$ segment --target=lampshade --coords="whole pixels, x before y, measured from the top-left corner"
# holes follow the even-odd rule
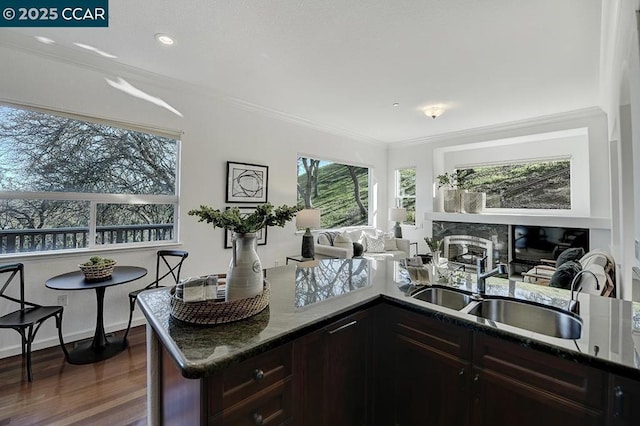
[[[406,208],[390,208],[389,211],[389,217],[391,221],[400,222],[404,222],[407,218],[407,213]]]
[[[314,229],[320,228],[320,209],[304,209],[297,212],[296,219],[296,227],[299,228],[316,228]]]

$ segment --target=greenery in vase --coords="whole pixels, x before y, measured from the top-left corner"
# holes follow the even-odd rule
[[[221,211],[209,206],[201,205],[199,209],[193,209],[188,212],[189,215],[199,217],[199,222],[204,222],[212,224],[214,228],[221,228],[238,233],[253,233],[269,226],[276,226],[283,227],[286,223],[294,218],[300,207],[283,205],[275,208],[271,203],[266,203],[258,206],[255,211],[247,215],[242,215],[237,207]]]
[[[438,189],[442,188],[449,189],[464,189],[466,186],[467,171],[461,171],[457,170],[457,171],[450,173],[444,172],[446,173],[441,174],[436,177],[438,184]]]
[[[439,252],[442,244],[442,239],[441,239],[437,237],[425,237],[424,239],[432,253],[434,253]]]

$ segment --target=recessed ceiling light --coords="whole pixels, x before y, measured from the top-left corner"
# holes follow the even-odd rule
[[[169,46],[170,46],[176,43],[175,42],[174,38],[166,34],[161,33],[157,33],[156,35],[155,33],[155,37],[161,44]]]
[[[400,104],[397,102],[396,102],[391,105],[394,107],[398,107]]]

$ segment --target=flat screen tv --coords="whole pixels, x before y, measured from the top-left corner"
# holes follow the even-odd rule
[[[534,226],[514,225],[512,228],[512,251],[513,261],[518,263],[535,264],[539,263],[540,259],[546,259],[555,260],[565,249],[576,247],[582,247],[587,253],[589,250],[589,229]]]

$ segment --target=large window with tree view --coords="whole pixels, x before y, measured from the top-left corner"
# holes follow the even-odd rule
[[[550,160],[525,162],[514,164],[494,165],[460,168],[456,170],[458,184],[461,188],[473,191],[486,193],[486,208],[521,209],[548,209],[571,210],[571,161],[567,159]]]
[[[0,254],[93,248],[108,245],[141,244],[153,241],[171,241],[176,239],[176,216],[178,197],[176,188],[179,152],[179,139],[170,137],[53,113],[0,105]]]
[[[321,225],[324,229],[337,227],[368,224],[369,175],[369,168],[300,156],[297,161],[298,175],[297,187],[298,191],[298,206],[305,208],[321,209]]]

